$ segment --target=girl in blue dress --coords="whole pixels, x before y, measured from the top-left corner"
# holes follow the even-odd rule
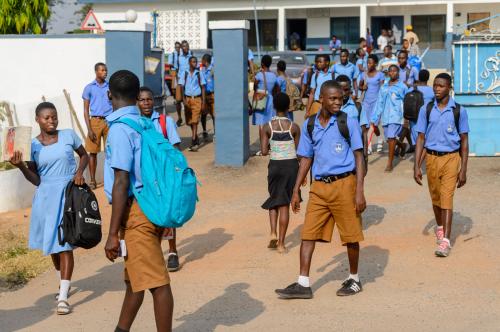
[[[261,71],[255,75],[254,88],[257,92],[258,90],[263,91],[267,91],[267,97],[266,108],[261,111],[253,111],[252,123],[259,126],[259,137],[261,136],[262,126],[268,123],[275,115],[273,104],[273,95],[279,92],[280,88],[278,84],[278,78],[274,73],[270,71],[270,67],[272,63],[272,58],[268,55],[263,55],[261,62]],[[256,155],[261,155],[260,150]]]
[[[384,74],[376,70],[378,63],[378,57],[372,54],[368,56],[367,66],[367,70],[360,75],[359,81],[359,85],[364,92],[364,96],[362,102],[362,108],[366,115],[366,119],[371,119],[374,110],[376,106],[380,88],[384,82]],[[380,132],[377,124],[369,129],[368,136],[369,137],[373,136],[373,132],[379,137],[379,141],[377,145],[377,151],[382,150],[382,140],[380,137]],[[368,153],[371,154],[372,150],[371,143],[368,147]]]
[[[40,134],[31,141],[31,161],[24,164],[21,152],[16,151],[10,161],[14,166],[18,167],[28,181],[37,186],[33,199],[29,236],[29,248],[41,250],[44,255],[51,255],[52,261],[60,280],[59,293],[57,297],[57,314],[67,314],[71,311],[67,300],[74,264],[73,247],[67,243],[63,247],[59,244],[57,235],[58,227],[62,221],[65,199],[65,188],[69,181],[74,181],[77,186],[84,183],[83,173],[88,163],[88,155],[76,133],[72,129],[57,130],[58,118],[55,106],[48,102],[43,102],[37,106],[35,113],[37,122],[40,128]],[[80,157],[78,167],[74,155],[75,150]]]

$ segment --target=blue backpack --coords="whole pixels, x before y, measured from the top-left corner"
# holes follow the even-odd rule
[[[195,211],[195,207],[198,200],[197,191],[197,181],[194,171],[188,167],[186,159],[182,153],[176,149],[155,129],[151,120],[146,118],[140,118],[139,122],[125,118],[121,118],[115,123],[124,123],[139,133],[142,139],[141,150],[141,172],[143,187],[139,193],[132,184],[131,187],[134,195],[147,218],[154,224],[160,227],[169,227],[178,228],[191,219]]]

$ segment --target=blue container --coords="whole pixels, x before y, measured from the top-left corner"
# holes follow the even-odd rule
[[[467,108],[471,132],[469,136],[470,148],[470,154],[474,156],[500,156],[500,40],[490,40],[486,35],[472,40],[463,40],[454,42],[453,49],[453,71],[455,98],[457,102]]]

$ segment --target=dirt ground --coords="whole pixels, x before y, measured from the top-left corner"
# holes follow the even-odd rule
[[[453,249],[449,258],[435,258],[434,220],[427,187],[417,187],[412,178],[412,159],[401,161],[391,175],[383,173],[386,154],[371,156],[365,191],[368,207],[363,216],[365,236],[361,251],[360,275],[364,290],[356,296],[341,298],[334,295],[348,272],[346,253],[335,234],[333,244],[319,244],[314,255],[311,276],[314,300],[279,301],[273,291],[296,281],[298,270],[299,237],[304,214],[292,215],[287,238],[288,254],[281,255],[266,248],[269,232],[267,212],[259,207],[267,197],[267,157],[252,157],[243,169],[218,168],[213,166],[214,144],[204,145],[197,153],[186,153],[202,184],[199,190],[200,201],[194,219],[177,233],[182,270],[171,274],[175,302],[174,327],[177,332],[208,331],[347,331],[393,331],[401,328],[407,331],[426,331],[442,329],[449,331],[500,331],[500,256],[497,251],[500,238],[500,158],[472,158],[469,165],[468,184],[456,194],[453,233]],[[102,244],[91,250],[77,250],[72,294],[70,300],[75,312],[67,316],[54,315],[57,284],[54,272],[50,270],[18,290],[0,293],[0,331],[112,331],[116,325],[124,293],[121,261],[111,263],[105,258]],[[154,331],[155,327],[151,295],[147,296],[133,326],[134,331]],[[0,228],[11,227],[27,232],[29,209],[0,215]],[[110,211],[101,188],[97,190],[107,233]],[[180,131],[187,147],[188,129],[184,126]],[[253,127],[251,141],[255,143],[257,135]],[[303,196],[307,202],[307,189]]]

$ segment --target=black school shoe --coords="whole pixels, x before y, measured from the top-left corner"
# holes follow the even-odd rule
[[[312,289],[309,287],[304,287],[297,283],[297,282],[290,285],[283,289],[276,289],[275,291],[279,296],[279,298],[284,299],[311,299],[313,296]]]
[[[199,147],[199,141],[197,138],[196,140],[192,140],[192,143],[188,150],[194,152],[198,151]]]
[[[167,270],[170,272],[174,272],[179,270],[180,267],[178,255],[175,253],[170,253],[168,256],[167,266]]]
[[[342,287],[336,292],[337,296],[347,296],[354,295],[362,291],[362,287],[361,283],[356,281],[353,279],[347,279],[342,283]]]

